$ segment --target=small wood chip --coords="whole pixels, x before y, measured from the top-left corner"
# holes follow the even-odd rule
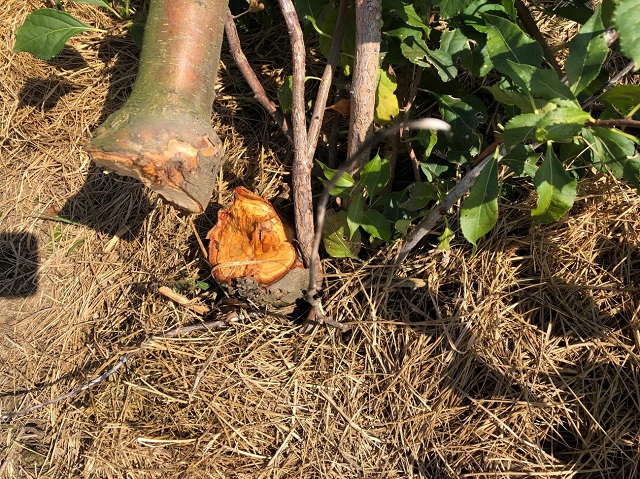
[[[158,289],[158,292],[173,301],[199,314],[207,314],[210,310],[208,307],[202,304],[195,303],[194,300],[189,300],[188,298],[166,286],[163,286]]]

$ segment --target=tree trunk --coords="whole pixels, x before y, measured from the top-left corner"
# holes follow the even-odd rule
[[[123,107],[109,116],[96,132],[87,149],[92,159],[99,165],[124,175],[137,178],[174,205],[193,213],[202,213],[210,199],[223,158],[222,143],[211,126],[211,107],[215,96],[214,87],[216,79],[227,7],[227,0],[151,0],[144,38],[139,70],[131,95]]]
[[[370,138],[373,132],[373,126],[379,57],[381,37],[381,0],[356,0],[356,46],[354,70],[351,94],[351,109],[348,144],[348,158],[352,157],[366,140]],[[369,153],[367,150],[358,158],[354,164],[353,170],[356,171],[368,161]]]

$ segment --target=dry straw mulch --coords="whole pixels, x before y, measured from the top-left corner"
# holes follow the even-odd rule
[[[0,477],[9,478],[397,477],[448,478],[587,477],[640,478],[640,377],[638,373],[640,340],[640,198],[624,185],[597,178],[584,184],[571,215],[556,225],[531,229],[527,209],[506,206],[499,225],[474,256],[463,241],[455,239],[448,254],[427,247],[410,258],[390,280],[384,251],[365,263],[327,260],[329,312],[353,326],[348,332],[321,329],[302,337],[290,317],[239,309],[240,319],[227,329],[158,340],[107,381],[76,397],[0,425]],[[159,295],[158,287],[181,285],[186,295],[212,305],[213,293],[200,293],[195,282],[208,274],[189,221],[131,180],[103,173],[92,167],[82,147],[101,120],[123,102],[135,75],[136,52],[126,35],[92,7],[78,5],[75,12],[86,21],[111,31],[108,35],[84,34],[51,63],[11,53],[14,29],[39,2],[12,0],[0,3],[0,168],[3,178],[0,205],[0,413],[44,402],[92,379],[153,334],[202,321],[203,317]],[[225,53],[214,120],[227,148],[229,160],[218,185],[219,195],[207,215],[194,219],[198,233],[206,232],[233,186],[244,185],[272,199],[288,179],[290,155]],[[244,35],[252,61],[272,94],[282,73],[273,58],[287,59],[286,41],[279,30]],[[43,215],[61,216],[71,222],[44,220]]]

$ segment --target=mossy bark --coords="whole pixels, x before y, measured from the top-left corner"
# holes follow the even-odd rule
[[[211,126],[211,112],[228,0],[151,0],[146,26],[138,74],[131,95],[121,109],[110,115],[97,130],[86,150],[98,165],[121,174],[138,178],[173,204],[189,212],[198,213],[203,211],[210,199],[223,158],[222,143]]]

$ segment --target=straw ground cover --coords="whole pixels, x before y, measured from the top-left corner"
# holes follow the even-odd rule
[[[382,251],[364,263],[327,259],[327,311],[352,326],[346,333],[324,328],[302,336],[291,317],[229,304],[219,313],[221,295],[199,290],[198,281],[210,281],[190,221],[130,180],[93,169],[82,147],[105,115],[121,105],[135,76],[137,52],[128,38],[104,15],[85,5],[73,13],[110,33],[79,36],[50,64],[11,51],[14,29],[39,2],[9,1],[0,4],[0,169],[4,178],[0,196],[0,414],[25,408],[72,390],[111,368],[120,357],[162,331],[237,314],[238,319],[222,330],[196,332],[153,342],[108,380],[81,395],[0,424],[0,478],[394,477],[452,478],[457,477],[637,477],[639,454],[640,201],[636,192],[610,180],[595,178],[584,183],[572,213],[558,224],[531,229],[528,211],[511,206],[474,256],[463,241],[456,238],[447,254],[426,246],[404,263],[390,280],[386,266],[394,251]],[[290,155],[284,140],[255,101],[228,55],[224,54],[213,120],[226,146],[228,161],[220,178],[213,207],[193,222],[201,237],[211,227],[217,208],[229,200],[232,187],[243,185],[271,199],[280,195],[284,212],[290,212],[285,186],[290,172]],[[286,33],[278,26],[241,37],[269,93],[274,94],[288,57]],[[174,303],[157,292],[162,285],[178,289],[213,309],[206,316]]]

